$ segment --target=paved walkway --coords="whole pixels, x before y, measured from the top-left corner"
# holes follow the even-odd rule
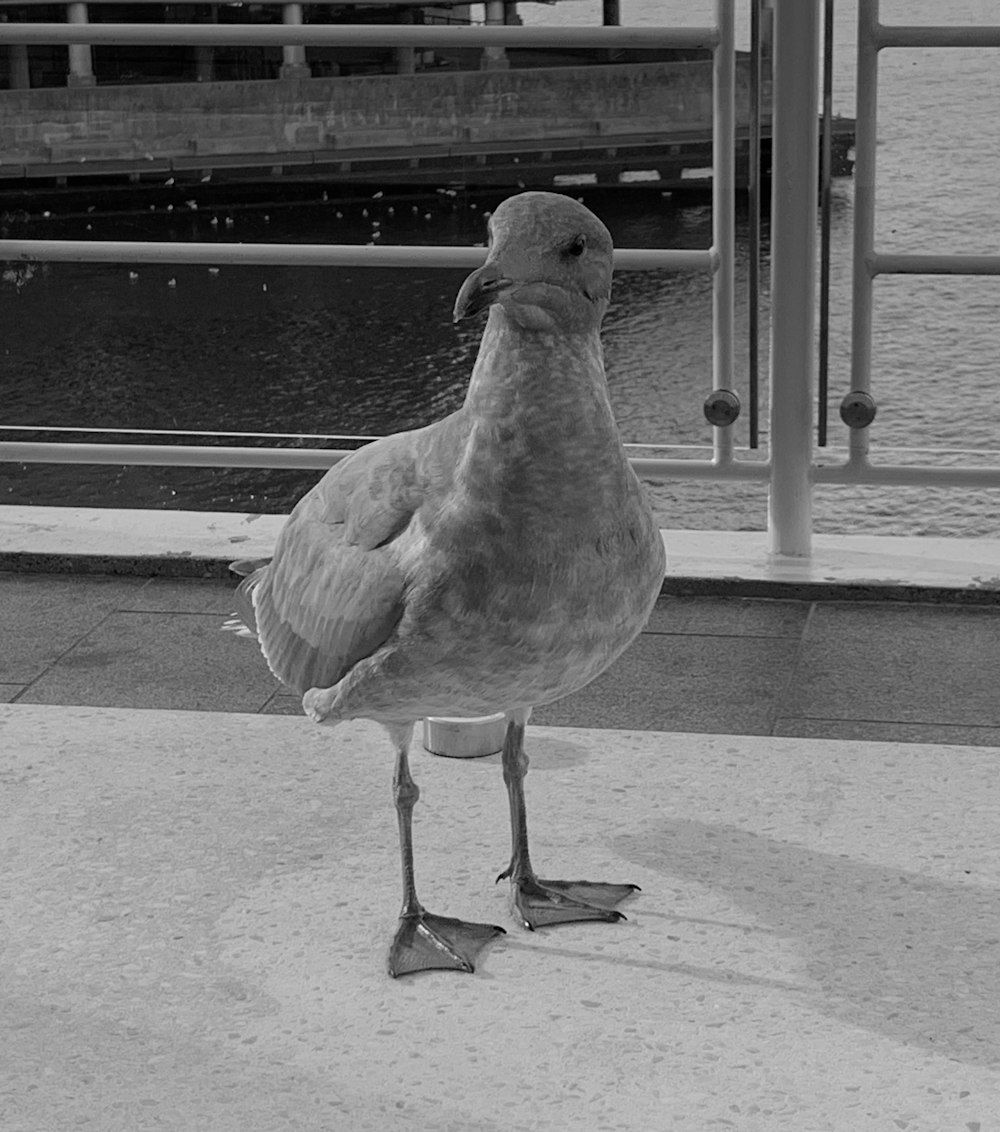
[[[612,669],[584,691],[535,714],[537,723],[558,726],[969,744],[1000,746],[1000,607],[888,602],[847,602],[708,597],[661,597],[646,631]],[[0,573],[0,702],[297,714],[300,704],[271,677],[254,643],[220,630],[233,606],[229,581]]]
[[[5,1132],[90,1128],[104,1132],[659,1132],[736,1128],[737,1132],[988,1132],[1000,1111],[1000,703],[1000,608],[986,606],[665,596],[633,649],[588,690],[536,714],[527,789],[534,858],[542,874],[637,882],[625,923],[522,931],[492,879],[507,861],[507,809],[497,757],[454,761],[415,751],[412,768],[422,790],[413,825],[419,890],[431,910],[505,926],[473,976],[434,972],[392,982],[383,969],[400,895],[389,747],[377,726],[362,722],[315,728],[269,675],[254,645],[220,629],[233,604],[225,581],[0,573],[0,809],[0,1122]]]

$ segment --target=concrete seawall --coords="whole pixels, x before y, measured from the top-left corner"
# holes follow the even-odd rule
[[[686,61],[599,66],[213,83],[189,83],[0,91],[0,149],[4,166],[44,166],[87,161],[132,162],[165,158],[356,150],[482,142],[535,142],[549,138],[605,138],[648,132],[682,136],[711,128],[711,61]],[[738,122],[746,122],[748,70],[741,58],[737,76]]]

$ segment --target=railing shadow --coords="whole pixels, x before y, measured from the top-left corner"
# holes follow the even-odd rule
[[[969,858],[969,882],[948,883],[920,873],[885,867],[818,851],[737,828],[682,820],[672,820],[617,838],[614,846],[624,857],[660,873],[693,881],[721,893],[750,916],[796,944],[813,988],[802,988],[802,1002],[837,1020],[974,1066],[1000,1065],[1000,898],[991,878],[975,876],[975,861]]]

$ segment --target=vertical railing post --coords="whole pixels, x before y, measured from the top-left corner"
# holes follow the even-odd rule
[[[197,82],[212,82],[215,76],[214,61],[215,56],[214,47],[207,45],[199,45],[194,48],[195,78]],[[207,23],[218,24],[218,5],[212,4],[209,8]]]
[[[859,0],[858,15],[853,231],[851,373],[851,391],[869,392],[872,342],[873,300],[873,278],[871,263],[874,247],[878,72],[878,49],[877,36],[879,16],[878,0]],[[867,460],[869,428],[851,428],[850,433],[850,462],[863,463]]]
[[[819,37],[821,0],[774,0],[771,250],[771,372],[769,532],[771,554],[804,557],[811,553],[812,428],[815,378],[814,322],[815,318],[816,217],[818,190]]]
[[[718,261],[713,280],[713,389],[731,389],[733,383],[734,355],[735,157],[735,25],[733,0],[716,0],[715,8],[719,39],[714,51],[713,74],[713,194],[712,198],[713,248]],[[717,463],[728,462],[733,454],[733,425],[713,428],[714,457]]]
[[[509,60],[505,48],[501,47],[484,47],[482,51],[480,67],[485,70],[505,70],[509,68]],[[488,26],[504,25],[506,17],[504,4],[503,0],[485,0],[485,21]]]
[[[750,89],[747,171],[748,225],[748,440],[751,450],[759,447],[759,370],[761,229],[760,210],[760,160],[763,63],[762,20],[762,0],[751,0]]]
[[[93,71],[91,46],[87,44],[71,44],[68,48],[69,67],[66,84],[71,87],[86,87],[95,85],[96,80]],[[74,2],[67,5],[67,22],[74,24],[85,24],[89,23],[87,3]]]
[[[311,72],[306,57],[305,47],[301,45],[287,45],[282,48],[283,61],[279,71],[280,79],[293,79],[310,78]],[[287,26],[299,26],[303,24],[303,6],[299,3],[285,3],[282,8],[283,23]]]

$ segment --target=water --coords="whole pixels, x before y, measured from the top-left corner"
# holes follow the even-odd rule
[[[4,422],[125,428],[376,434],[425,424],[460,405],[476,348],[479,325],[452,327],[449,312],[463,272],[268,268],[140,267],[134,280],[127,266],[50,264],[0,283],[4,330],[0,356]],[[877,243],[882,250],[998,252],[996,184],[1000,173],[1000,98],[993,51],[888,51],[882,54]],[[902,276],[876,283],[874,385],[880,413],[872,430],[873,451],[892,458],[938,462],[997,462],[995,370],[1000,347],[1000,279]],[[699,273],[619,273],[604,340],[612,399],[627,441],[705,445],[711,440],[700,407],[710,384],[710,283]],[[54,215],[13,226],[11,236],[367,243],[378,220],[382,243],[474,243],[484,239],[483,213],[497,198],[435,195],[412,202],[373,200],[115,214]],[[0,502],[282,511],[317,477],[315,473],[67,466],[0,467]],[[1000,534],[996,491],[826,487],[816,491],[816,529],[909,534]],[[710,241],[710,209],[704,205],[677,206],[656,193],[584,192],[584,199],[608,224],[618,246],[705,247]],[[653,489],[660,524],[705,529],[761,529],[766,523],[764,489],[748,484],[675,483]],[[831,445],[847,441],[836,408],[849,386],[851,181],[839,181],[834,190],[831,351]],[[884,22],[1000,23],[1000,2],[883,0]],[[671,0],[624,0],[625,23],[699,23],[711,20],[711,3]],[[854,3],[837,3],[835,109],[853,114]],[[582,0],[550,9],[524,6],[529,22],[598,22],[600,5]],[[746,216],[738,217],[737,281],[739,366],[746,365]],[[899,452],[923,446],[979,450],[982,456]],[[737,32],[746,44],[744,11]],[[744,419],[736,442],[747,441]]]

